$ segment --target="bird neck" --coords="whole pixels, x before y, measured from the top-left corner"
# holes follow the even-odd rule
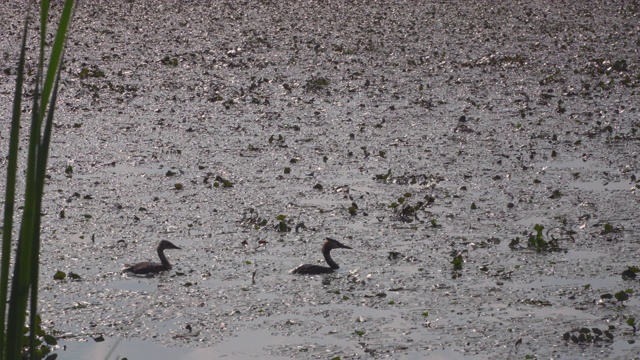
[[[331,249],[329,248],[325,249],[323,249],[323,255],[325,259],[325,260],[330,267],[335,270],[335,269],[339,269],[339,265],[331,258],[330,253]]]
[[[164,268],[168,270],[172,269],[172,267],[168,260],[164,254],[164,249],[160,248],[158,248],[158,255]]]

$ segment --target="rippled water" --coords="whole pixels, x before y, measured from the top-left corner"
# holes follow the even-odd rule
[[[623,280],[621,272],[640,263],[638,248],[638,67],[634,35],[610,37],[609,33],[635,34],[637,9],[625,1],[606,4],[509,2],[504,4],[413,2],[217,2],[102,1],[80,4],[70,39],[50,163],[43,220],[41,315],[46,326],[64,339],[61,357],[95,359],[125,357],[202,359],[377,358],[419,359],[492,358],[629,358],[635,356],[635,335],[626,321],[638,313],[637,280]],[[0,4],[5,23],[0,26],[7,70],[1,73],[1,103],[9,104],[19,28],[18,1]],[[323,263],[319,245],[327,235],[355,249],[332,253],[342,269],[328,276],[298,277],[287,272],[301,263]],[[166,251],[174,270],[155,277],[137,277],[119,273],[125,263],[154,260],[157,241],[167,239],[183,249]],[[559,251],[536,251],[526,244],[536,224],[544,225],[543,238],[559,243]],[[564,334],[578,336],[581,328],[608,331],[614,337],[582,342],[562,339]],[[416,206],[425,203],[414,215],[402,217],[392,204]],[[79,274],[82,280],[52,281],[57,270]],[[630,300],[618,302],[612,294],[630,289]],[[279,214],[292,232],[277,232]],[[452,262],[460,254],[463,263],[457,270]],[[7,119],[10,110],[3,106],[0,115]],[[79,76],[87,68],[93,76]]]

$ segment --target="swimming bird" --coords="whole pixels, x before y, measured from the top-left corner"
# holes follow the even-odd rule
[[[181,248],[166,240],[161,240],[157,248],[157,252],[160,259],[161,263],[151,262],[142,262],[134,264],[126,264],[124,269],[121,271],[126,272],[131,272],[135,274],[147,274],[156,273],[172,269],[171,265],[164,254],[164,249],[181,249]]]
[[[322,248],[322,252],[325,259],[329,267],[325,266],[310,264],[304,264],[292,270],[291,273],[294,274],[312,275],[319,274],[330,273],[337,269],[339,269],[339,265],[331,258],[330,253],[332,249],[336,249],[340,248],[347,249],[352,249],[351,247],[344,245],[336,240],[331,238],[327,237],[324,242]]]

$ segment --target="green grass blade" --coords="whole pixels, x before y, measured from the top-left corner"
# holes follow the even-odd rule
[[[22,92],[24,80],[24,70],[26,43],[28,28],[28,19],[29,13],[25,19],[20,55],[18,63],[15,94],[14,96],[12,122],[9,143],[9,155],[8,159],[5,195],[2,249],[2,257],[0,263],[0,325],[0,359],[4,359],[6,347],[5,327],[4,326],[6,317],[10,258],[11,252],[11,244],[13,228],[13,222],[18,154],[20,122],[22,102]]]
[[[39,327],[37,318],[40,235],[40,218],[52,124],[59,83],[64,44],[74,5],[74,0],[66,0],[60,20],[52,48],[45,80],[42,83],[45,45],[45,28],[48,15],[49,1],[43,0],[41,10],[41,46],[32,107],[32,113],[27,166],[25,198],[20,234],[17,246],[6,327],[6,350],[3,359],[17,359],[21,356],[27,305],[31,293],[30,344],[31,358],[35,358],[35,329]],[[41,128],[45,112],[47,116],[44,132],[44,137],[41,142]]]
[[[46,76],[42,91],[42,100],[41,107],[39,112],[40,116],[38,126],[41,126],[45,112],[45,108],[48,104],[53,86],[55,82],[56,74],[62,60],[62,54],[64,47],[66,36],[70,22],[74,6],[74,0],[66,0],[61,16],[53,45]]]
[[[46,171],[48,159],[53,121],[59,85],[60,73],[63,62],[60,60],[60,65],[57,70],[56,79],[48,109],[42,141],[38,150],[38,167],[36,177],[36,186],[38,192],[36,196],[36,208],[39,215],[42,207],[42,201],[46,176]],[[31,276],[30,325],[29,329],[36,329],[38,309],[39,264],[40,242],[40,215],[35,218],[36,224],[34,228],[35,233],[31,256],[32,271]],[[30,343],[31,359],[36,359],[35,331],[30,332]],[[63,56],[64,52],[60,54]]]

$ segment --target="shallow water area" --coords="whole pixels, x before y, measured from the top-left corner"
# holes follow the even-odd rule
[[[43,209],[40,308],[43,325],[67,346],[60,357],[101,359],[114,347],[111,358],[346,359],[637,358],[632,319],[638,316],[640,284],[625,271],[640,266],[638,207],[640,130],[640,65],[637,59],[637,6],[627,1],[554,3],[517,1],[497,3],[411,1],[233,2],[147,0],[80,2],[70,37],[57,112]],[[23,1],[1,2],[0,46],[7,61],[0,75],[0,104],[10,104]],[[124,264],[159,260],[155,249],[161,239],[181,247],[164,252],[174,268],[157,276],[139,277],[120,273]],[[288,272],[301,264],[325,264],[320,248],[325,237],[335,238],[354,250],[337,249],[330,253],[341,269],[330,275],[297,276]],[[9,122],[1,123],[0,138],[4,147]],[[56,271],[78,276],[53,281]],[[0,117],[9,119],[10,109],[1,106]]]
[[[102,359],[106,360],[127,358],[132,359],[152,358],[161,359],[184,359],[195,360],[210,359],[215,354],[212,349],[204,348],[185,348],[177,347],[171,348],[148,341],[136,340],[108,339],[98,342],[91,339],[87,341],[75,341],[69,340],[60,342],[59,346],[66,348],[55,352],[61,357],[82,360]]]

